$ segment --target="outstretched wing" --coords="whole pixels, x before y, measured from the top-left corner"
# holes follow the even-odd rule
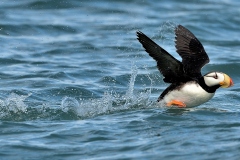
[[[206,64],[209,62],[209,58],[203,47],[201,43],[189,30],[184,27],[180,25],[178,25],[175,30],[176,38],[175,36],[175,41],[177,52],[182,58],[182,62],[185,73],[189,76],[195,78],[201,77],[201,68]]]
[[[149,38],[143,33],[139,31],[136,32],[136,33],[139,41],[145,49],[147,53],[149,53],[150,56],[157,61],[157,66],[159,70],[165,78],[163,80],[168,83],[179,82],[184,75],[182,63],[169,54],[169,53],[162,48]]]

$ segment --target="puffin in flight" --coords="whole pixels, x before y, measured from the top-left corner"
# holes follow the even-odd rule
[[[175,42],[176,52],[182,57],[182,63],[176,59],[165,50],[140,31],[136,31],[137,38],[144,48],[147,53],[157,62],[157,66],[160,72],[164,77],[163,81],[170,84],[162,93],[158,98],[158,102],[160,102],[167,106],[188,107],[192,107],[200,105],[206,102],[211,99],[214,95],[216,90],[220,87],[225,88],[231,87],[233,83],[232,79],[226,74],[221,72],[214,71],[206,74],[202,77],[201,69],[205,64],[209,63],[209,58],[202,45],[200,41],[187,29],[181,25],[178,25],[175,29]]]

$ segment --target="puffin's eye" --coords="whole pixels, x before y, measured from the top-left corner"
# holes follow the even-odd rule
[[[215,76],[213,76],[214,79],[218,79],[218,76],[216,72],[215,71]]]

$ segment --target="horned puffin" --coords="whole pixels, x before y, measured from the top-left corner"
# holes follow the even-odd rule
[[[214,95],[216,90],[220,87],[225,88],[231,87],[233,83],[232,79],[226,74],[221,72],[214,71],[206,74],[202,77],[201,69],[205,64],[209,63],[209,58],[203,46],[199,40],[186,28],[181,25],[177,25],[175,29],[175,43],[176,51],[182,59],[182,63],[176,59],[170,54],[165,50],[140,31],[136,31],[137,38],[142,45],[146,52],[155,60],[156,60],[158,69],[163,76],[164,77],[163,81],[170,84],[162,93],[159,97],[157,101],[162,103],[167,106],[188,107],[192,107],[200,105],[206,102],[211,99]]]

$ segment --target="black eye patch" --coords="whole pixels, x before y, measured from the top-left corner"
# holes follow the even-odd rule
[[[218,76],[216,72],[215,71],[215,76],[212,78],[218,79]]]
[[[213,76],[205,76],[207,77],[211,77],[215,79],[218,79],[218,76],[216,72],[215,71],[215,75]]]

